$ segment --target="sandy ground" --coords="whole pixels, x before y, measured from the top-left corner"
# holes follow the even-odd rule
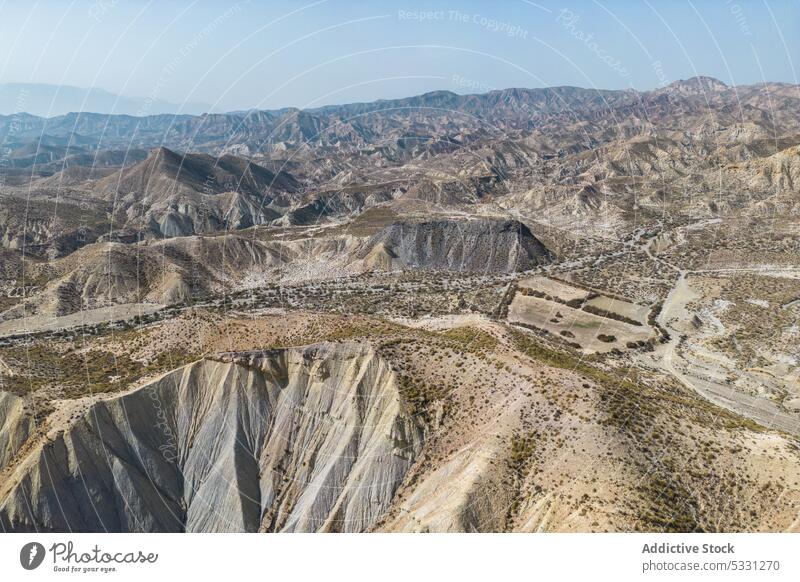
[[[647,317],[651,307],[644,305],[640,305],[601,295],[589,300],[587,304],[601,309],[619,314],[628,318],[639,322],[644,325],[647,323]]]
[[[25,333],[32,333],[57,330],[109,322],[126,320],[138,315],[145,315],[156,312],[164,307],[160,304],[144,303],[131,303],[81,311],[73,314],[62,316],[36,315],[3,322],[0,323],[0,337]]]
[[[508,321],[532,325],[580,344],[586,353],[607,352],[615,348],[624,350],[628,341],[643,341],[648,339],[654,334],[649,326],[637,326],[600,316],[543,299],[517,294],[509,307]],[[607,342],[597,339],[599,335],[613,336],[615,341]],[[570,334],[565,336],[563,332]]]
[[[655,353],[657,365],[706,399],[715,404],[754,421],[768,428],[776,428],[792,434],[800,434],[800,420],[795,416],[785,411],[766,398],[743,393],[724,381],[721,368],[722,362],[719,358],[712,359],[708,353],[703,354],[705,358],[698,358],[696,354],[688,359],[683,356],[685,351],[681,346],[681,333],[692,316],[686,307],[689,302],[699,297],[688,282],[686,273],[682,272],[675,286],[667,297],[658,319],[660,324],[671,331],[671,338],[669,342],[659,347]]]
[[[589,291],[542,276],[538,276],[520,280],[519,287],[534,289],[556,298],[566,301],[577,300],[584,300],[590,295]]]

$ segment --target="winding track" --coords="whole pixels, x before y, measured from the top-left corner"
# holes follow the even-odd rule
[[[795,435],[800,435],[800,420],[765,398],[745,394],[732,387],[699,378],[687,372],[690,365],[680,354],[681,332],[672,327],[671,322],[676,320],[692,297],[687,278],[690,274],[763,272],[767,269],[753,268],[731,268],[690,270],[682,269],[652,254],[650,248],[652,241],[644,247],[647,254],[651,259],[667,266],[678,273],[677,281],[667,296],[657,320],[662,327],[670,332],[670,340],[655,350],[654,359],[657,366],[708,401],[729,411],[753,421],[768,429],[776,429]],[[796,271],[800,269],[793,267],[780,270]],[[676,359],[686,362],[682,367]]]

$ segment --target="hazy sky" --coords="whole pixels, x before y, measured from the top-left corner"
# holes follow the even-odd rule
[[[516,86],[531,87],[567,85],[602,88],[651,88],[694,75],[712,75],[727,83],[746,84],[767,80],[797,83],[800,57],[800,2],[796,0],[652,0],[551,2],[547,0],[389,2],[334,0],[311,1],[105,0],[0,0],[0,82],[35,82],[104,88],[122,95],[210,103],[218,110],[296,106],[303,107],[413,95],[440,88],[465,93]]]

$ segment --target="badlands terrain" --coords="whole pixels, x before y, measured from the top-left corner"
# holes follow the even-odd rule
[[[3,531],[270,532],[800,531],[800,87],[778,83],[733,87],[698,76],[651,91],[602,91],[567,87],[501,90],[475,96],[438,92],[405,99],[324,107],[192,116],[67,115],[48,119],[22,114],[0,118],[0,523]]]

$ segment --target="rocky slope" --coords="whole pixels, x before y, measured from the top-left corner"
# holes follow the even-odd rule
[[[278,283],[299,278],[306,279],[313,276],[325,278],[344,273],[350,263],[355,266],[348,271],[364,269],[355,256],[365,241],[348,235],[326,238],[269,239],[243,233],[233,233],[225,236],[190,236],[144,241],[134,244],[105,242],[89,245],[66,257],[46,263],[24,265],[20,260],[9,261],[7,278],[13,281],[21,280],[22,276],[41,284],[30,288],[25,297],[20,296],[16,304],[0,312],[0,322],[31,315],[63,316],[84,310],[138,302],[168,305],[201,299],[213,293],[244,289],[266,283]]]
[[[527,270],[546,263],[552,259],[552,255],[524,224],[511,220],[476,219],[472,220],[441,220],[421,222],[399,222],[388,227],[372,238],[361,258],[371,265],[386,269],[401,268],[465,271],[493,273],[510,273]]]
[[[203,360],[187,366],[120,397],[93,402],[73,415],[5,472],[0,487],[0,523],[4,530],[25,531],[364,531],[385,511],[424,442],[421,425],[405,410],[393,373],[375,352],[363,346],[346,344],[231,355],[218,360]]]
[[[34,422],[32,417],[26,413],[26,402],[22,399],[0,389],[0,434],[0,471],[5,468],[10,461],[17,453],[34,431]],[[4,363],[0,360],[0,371],[6,372]]]
[[[114,208],[125,213],[127,226],[138,224],[141,229],[151,231],[163,236],[182,236],[202,232],[244,228],[257,224],[265,224],[281,215],[270,206],[288,205],[288,195],[297,191],[298,185],[292,176],[285,173],[276,174],[244,159],[228,155],[217,158],[200,154],[181,155],[164,148],[158,148],[144,161],[98,181],[93,190],[101,196],[113,202]]]

